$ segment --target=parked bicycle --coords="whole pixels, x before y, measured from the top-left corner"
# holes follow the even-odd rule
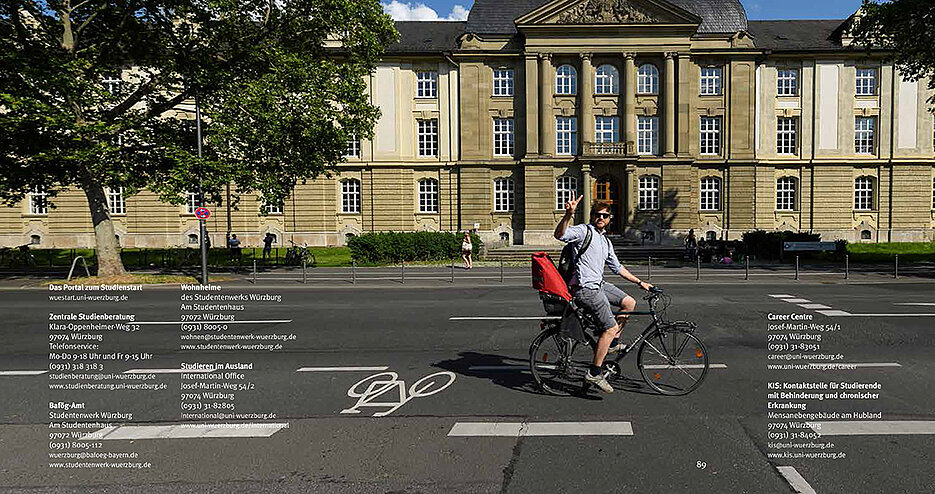
[[[304,265],[314,267],[318,263],[313,253],[308,249],[307,244],[303,242],[301,246],[290,240],[291,247],[287,251],[283,262],[287,265],[302,265],[304,260]]]
[[[619,362],[635,350],[637,354],[637,366],[645,383],[658,393],[666,395],[685,395],[698,388],[706,376],[709,365],[706,347],[694,333],[697,327],[695,323],[686,321],[666,321],[665,312],[672,299],[657,287],[653,287],[644,299],[648,301],[649,311],[631,311],[628,315],[649,315],[652,321],[635,340],[613,358],[605,361],[604,370],[611,385],[623,381]],[[589,386],[583,379],[592,360],[597,343],[591,333],[597,325],[594,316],[571,301],[546,293],[540,293],[548,313],[563,317],[543,319],[540,324],[541,330],[530,346],[530,368],[537,385],[547,393],[557,395],[579,394],[586,392]],[[574,323],[579,325],[580,331],[574,329]]]

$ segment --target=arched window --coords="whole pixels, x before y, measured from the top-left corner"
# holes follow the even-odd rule
[[[199,238],[197,234],[188,234],[188,244],[198,244],[199,242]]]
[[[619,74],[617,68],[609,64],[605,64],[598,67],[595,76],[595,94],[618,94],[618,88]]]
[[[637,75],[637,92],[640,94],[658,94],[658,83],[659,75],[658,70],[653,64],[644,64],[639,67]]]
[[[863,240],[871,240],[872,238],[872,234],[870,230],[862,230],[860,233],[860,239]]]
[[[341,212],[345,214],[357,214],[361,212],[361,191],[360,182],[355,179],[349,179],[341,181]]]
[[[437,180],[428,178],[430,179],[422,179],[418,181],[419,213],[437,213],[438,211],[439,200],[438,195],[438,184]]]
[[[514,183],[512,179],[506,178],[498,178],[494,180],[494,212],[508,212],[514,210]]]
[[[777,211],[794,211],[796,208],[796,179],[793,177],[780,177],[776,183],[776,207]]]
[[[565,64],[560,66],[556,69],[555,84],[555,93],[561,95],[575,95],[577,90],[577,75],[576,70],[571,64]]]
[[[638,210],[659,210],[659,197],[660,177],[653,175],[644,175],[639,177],[638,188]]]
[[[862,176],[855,179],[854,194],[854,209],[860,211],[868,211],[873,209],[874,187],[874,181],[873,177],[867,176]]]
[[[720,190],[721,180],[717,177],[705,177],[701,179],[700,196],[701,202],[700,209],[704,211],[713,211],[720,210]]]
[[[571,200],[573,196],[577,196],[577,181],[575,177],[567,176],[562,176],[557,178],[555,183],[556,195],[556,210],[563,210],[565,207],[565,203]]]

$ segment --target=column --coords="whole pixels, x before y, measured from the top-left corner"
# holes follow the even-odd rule
[[[664,68],[665,86],[664,100],[665,108],[665,134],[664,138],[665,148],[665,157],[675,157],[675,134],[676,124],[675,117],[676,113],[675,98],[675,59],[678,55],[674,52],[667,52],[665,55],[665,70]]]
[[[583,187],[582,185],[583,206],[581,210],[584,218],[589,218],[592,202],[593,200],[592,195],[591,172],[591,163],[582,163],[582,179]]]
[[[537,55],[533,53],[525,53],[525,127],[526,137],[525,141],[527,157],[534,157],[539,154],[538,127],[538,78]]]
[[[579,76],[578,91],[580,95],[578,117],[579,121],[578,126],[581,131],[582,141],[582,148],[586,154],[588,152],[587,143],[593,143],[595,139],[595,124],[593,112],[594,98],[593,99],[594,84],[593,67],[590,53],[580,53],[581,61],[581,68]],[[590,193],[588,190],[585,201],[589,203]]]
[[[626,155],[636,155],[637,125],[637,120],[635,111],[636,101],[636,82],[635,53],[625,53],[624,76],[620,84],[620,90],[624,95],[624,121],[626,153]]]
[[[553,130],[554,126],[552,112],[552,98],[553,92],[552,88],[551,67],[551,54],[544,53],[539,56],[539,126],[539,149],[541,155],[549,155],[554,154],[554,145]]]

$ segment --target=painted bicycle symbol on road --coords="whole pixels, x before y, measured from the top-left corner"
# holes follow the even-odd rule
[[[347,393],[349,397],[359,399],[355,405],[339,412],[343,414],[356,414],[361,413],[360,408],[367,407],[390,408],[384,411],[374,412],[373,417],[382,417],[390,414],[414,398],[426,397],[437,393],[447,388],[455,381],[456,377],[454,373],[447,371],[441,371],[424,377],[414,383],[407,389],[404,381],[399,379],[396,372],[383,372],[372,375],[359,381],[349,388]],[[381,401],[376,400],[381,397]]]

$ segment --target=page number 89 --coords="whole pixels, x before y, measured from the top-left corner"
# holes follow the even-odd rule
[[[699,469],[705,469],[707,465],[706,462],[702,461],[697,461],[696,464],[696,468]]]

